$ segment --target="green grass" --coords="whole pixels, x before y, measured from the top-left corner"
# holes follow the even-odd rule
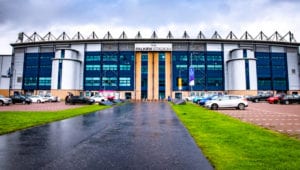
[[[89,105],[88,106],[58,111],[10,111],[0,112],[0,134],[4,134],[31,127],[42,125],[47,123],[72,117],[97,111],[109,108],[109,106]]]
[[[172,107],[181,121],[194,139],[197,144],[216,169],[228,170],[245,169],[286,169],[295,170],[300,168],[300,141],[282,134],[247,123],[242,122],[239,120],[198,106],[193,104],[181,105],[171,105]]]

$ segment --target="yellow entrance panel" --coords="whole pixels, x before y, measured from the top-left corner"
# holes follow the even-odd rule
[[[169,95],[171,98],[172,94],[172,82],[171,84],[172,80],[171,77],[172,77],[171,72],[171,54],[170,52],[166,52],[165,55],[165,87],[166,99]]]
[[[142,53],[140,52],[136,52],[135,57],[135,97],[133,97],[137,100],[140,100],[141,98],[141,57]]]

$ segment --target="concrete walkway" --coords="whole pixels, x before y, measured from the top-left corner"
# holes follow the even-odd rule
[[[0,136],[0,169],[105,169],[200,169],[213,169],[196,145],[191,137],[183,126],[179,121],[167,103],[132,103],[102,111],[61,121],[38,127],[6,135]]]

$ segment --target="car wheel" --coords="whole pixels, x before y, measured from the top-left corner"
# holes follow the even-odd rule
[[[260,100],[257,99],[255,99],[254,102],[256,103]]]
[[[245,105],[241,103],[239,104],[238,105],[238,109],[241,110],[245,110]]]
[[[21,103],[25,105],[26,103],[26,101],[24,101]]]
[[[4,102],[3,104],[3,101],[0,101],[0,105],[3,106]]]
[[[275,99],[274,104],[278,104],[278,101],[276,100]]]
[[[213,104],[211,107],[212,110],[217,110],[218,109],[218,105],[217,104]]]
[[[41,101],[39,100],[37,100],[37,103],[41,103]]]
[[[288,105],[289,103],[288,99],[287,101],[286,99],[285,104]]]

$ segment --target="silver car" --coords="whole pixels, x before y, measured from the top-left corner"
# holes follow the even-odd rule
[[[246,108],[244,107],[248,107],[248,103],[246,99],[244,97],[235,95],[223,95],[225,96],[221,96],[213,100],[208,101],[205,103],[205,107],[210,108],[208,109],[216,110],[220,108],[234,108],[238,109],[243,110]]]
[[[5,96],[0,95],[0,105],[8,105],[12,103],[12,100],[9,98],[3,97]]]

